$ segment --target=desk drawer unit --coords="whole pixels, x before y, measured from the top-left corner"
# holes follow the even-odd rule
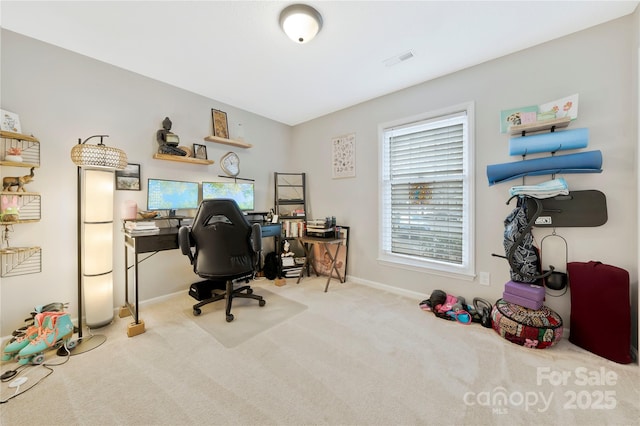
[[[277,223],[275,224],[264,224],[261,226],[262,236],[263,238],[270,237],[279,237],[281,233],[281,225]]]
[[[166,234],[148,235],[145,236],[141,235],[133,237],[126,235],[125,236],[127,244],[128,244],[135,248],[135,253],[143,253],[166,250],[177,249],[179,246],[177,233],[170,233]]]

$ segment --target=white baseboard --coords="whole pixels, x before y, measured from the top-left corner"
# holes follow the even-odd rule
[[[348,281],[354,283],[359,284],[389,292],[395,294],[415,299],[419,302],[428,298],[430,294],[426,294],[404,289],[377,282],[366,280],[352,276],[348,276]]]

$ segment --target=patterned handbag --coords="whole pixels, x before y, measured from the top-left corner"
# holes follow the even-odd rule
[[[531,228],[538,215],[534,215],[533,219],[527,221],[527,204],[524,197],[518,197],[517,206],[504,220],[505,227],[503,245],[504,245],[506,257],[511,267],[511,280],[517,282],[532,283],[541,278],[539,273],[540,269],[539,251],[535,246]]]

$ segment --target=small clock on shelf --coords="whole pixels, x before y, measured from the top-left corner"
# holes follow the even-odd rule
[[[222,157],[221,156],[220,164],[222,169],[227,175],[235,177],[239,174],[239,166],[240,160],[236,153],[232,152],[229,152]]]

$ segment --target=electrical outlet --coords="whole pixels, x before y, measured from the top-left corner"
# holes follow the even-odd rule
[[[490,273],[486,272],[480,272],[479,275],[479,281],[481,285],[484,285],[489,286],[490,284]]]

